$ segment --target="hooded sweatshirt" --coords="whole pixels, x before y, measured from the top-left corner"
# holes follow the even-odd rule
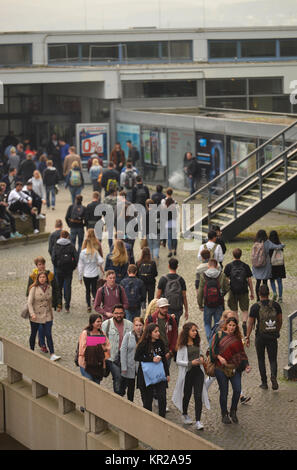
[[[44,170],[43,175],[43,184],[47,187],[56,186],[54,185],[58,184],[58,173],[55,167],[51,166],[53,167],[48,167]]]
[[[200,276],[200,280],[198,292],[198,299],[197,297],[199,308],[202,308],[204,303],[204,286],[206,281],[205,276],[212,279],[218,279],[220,284],[220,288],[223,296],[229,291],[230,287],[228,278],[225,275],[220,269],[214,268],[209,268],[203,273],[205,274]]]
[[[206,270],[208,270],[208,261],[206,261],[197,266],[196,272],[196,276],[195,287],[198,291],[200,280],[201,274],[205,273]]]

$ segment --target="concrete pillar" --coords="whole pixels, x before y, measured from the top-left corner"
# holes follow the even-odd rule
[[[4,391],[4,387],[0,382],[0,433],[4,433],[5,431],[5,410]]]
[[[81,122],[84,123],[90,123],[91,121],[91,109],[90,98],[86,97],[81,97]]]
[[[207,62],[208,60],[208,46],[207,39],[202,38],[204,39],[197,39],[193,40],[193,61],[196,62]]]
[[[33,398],[37,399],[48,394],[48,388],[39,383],[32,380],[32,394]]]
[[[7,373],[8,383],[11,384],[15,383],[22,380],[22,374],[14,369],[8,366],[7,367]]]
[[[138,440],[132,436],[124,432],[119,430],[119,446],[121,450],[126,450],[133,449],[137,447],[138,447]]]
[[[58,397],[58,403],[59,413],[64,415],[74,410],[75,410],[75,403],[71,401],[60,395]]]
[[[100,418],[95,415],[90,413],[90,418],[91,432],[98,434],[103,431],[107,429],[107,422],[104,420]]]

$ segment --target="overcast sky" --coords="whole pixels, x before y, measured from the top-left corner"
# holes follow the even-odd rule
[[[37,31],[102,30],[127,29],[131,27],[186,28],[229,27],[278,26],[297,26],[297,0],[139,0],[0,0],[0,32],[23,31]]]

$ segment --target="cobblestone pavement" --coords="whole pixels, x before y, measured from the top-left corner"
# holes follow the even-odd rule
[[[243,374],[243,392],[252,397],[248,405],[240,405],[238,410],[239,424],[222,425],[220,415],[218,387],[215,381],[210,388],[209,393],[211,410],[203,409],[202,418],[205,428],[200,434],[204,438],[226,449],[297,449],[296,419],[297,415],[297,382],[288,382],[283,379],[283,368],[287,363],[287,315],[296,309],[296,296],[297,282],[294,255],[296,242],[292,240],[282,240],[286,245],[286,258],[287,278],[284,283],[283,326],[279,342],[278,365],[279,391],[259,389],[260,381],[253,338],[250,347],[247,351],[252,369],[249,375]],[[47,249],[47,241],[31,245],[21,245],[0,251],[0,296],[1,300],[0,321],[0,334],[27,346],[30,328],[28,322],[20,318],[20,312],[24,304],[28,276],[33,266],[33,259],[40,254],[47,259],[48,268],[52,268]],[[54,320],[53,335],[56,353],[62,356],[60,364],[79,373],[73,361],[74,354],[79,334],[89,321],[86,307],[84,287],[80,285],[75,271],[73,284],[71,308],[70,313],[55,313]],[[202,349],[205,353],[206,343],[202,315],[197,306],[194,286],[197,251],[184,250],[184,242],[180,241],[178,246],[179,272],[185,279],[187,284],[190,320],[198,323],[202,340]],[[55,218],[64,218],[70,199],[68,191],[61,189],[58,195],[56,211],[47,211],[47,230],[52,232]],[[171,379],[167,395],[170,412],[166,415],[168,419],[182,426],[180,414],[171,402],[172,395],[177,376],[177,365],[173,362],[171,366]],[[166,248],[161,248],[159,268],[159,275],[166,273],[168,261]],[[243,261],[249,263],[251,242],[244,241],[239,243],[243,251]],[[230,261],[232,249],[240,242],[227,243],[227,252],[225,263]],[[92,188],[88,187],[83,191],[84,203],[89,202]],[[285,216],[273,216],[273,220],[277,217],[280,226],[290,223]],[[112,391],[112,383],[110,377],[101,383]],[[193,398],[190,403],[189,414],[195,418]],[[271,214],[264,218],[263,224],[266,228],[272,219]],[[0,366],[0,378],[6,377],[6,366]],[[141,406],[140,394],[137,389],[135,402]],[[139,242],[136,242],[136,259],[139,253]],[[103,245],[105,256],[107,253],[107,244],[105,240]],[[190,425],[187,429],[196,432]]]

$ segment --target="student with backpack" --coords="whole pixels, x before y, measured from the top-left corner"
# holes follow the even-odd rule
[[[134,317],[140,317],[141,311],[141,305],[145,300],[146,294],[146,290],[144,284],[142,280],[136,277],[137,273],[137,266],[133,264],[129,264],[127,272],[128,276],[123,279],[120,284],[125,290],[126,295],[128,300],[128,309],[125,311],[127,319],[133,323]]]
[[[62,230],[60,237],[57,241],[54,247],[52,257],[52,262],[55,268],[56,275],[60,292],[60,298],[62,298],[62,291],[64,288],[65,308],[66,313],[69,313],[71,298],[71,291],[73,272],[76,268],[78,263],[78,254],[74,246],[71,242],[69,232]]]
[[[122,171],[120,177],[120,183],[121,187],[125,190],[127,200],[131,202],[132,200],[132,191],[136,184],[136,182],[137,172],[133,170],[131,162],[127,162],[127,165],[125,171]]]
[[[74,203],[76,195],[80,195],[82,190],[84,186],[84,180],[82,172],[77,161],[73,161],[71,169],[69,172],[66,176],[65,181],[65,188],[69,187],[70,195],[71,193],[72,203]]]
[[[204,243],[200,246],[198,254],[198,260],[202,262],[201,254],[202,250],[206,249],[210,251],[210,258],[212,258],[216,259],[218,263],[222,264],[224,257],[221,245],[217,242],[217,235],[215,231],[211,229],[208,233],[208,239],[207,243]]]
[[[257,232],[254,244],[252,248],[251,260],[252,264],[252,273],[256,280],[256,289],[257,301],[260,301],[259,294],[259,288],[262,281],[264,285],[267,285],[268,280],[271,276],[271,263],[269,253],[270,250],[274,250],[283,249],[285,245],[281,244],[275,244],[271,242],[268,238],[266,231],[261,229]]]
[[[261,380],[260,388],[264,389],[268,389],[265,361],[265,350],[267,350],[268,357],[270,365],[272,389],[277,391],[278,387],[277,376],[277,359],[278,343],[277,341],[280,335],[280,331],[282,326],[282,311],[280,306],[277,302],[269,300],[269,289],[267,285],[261,285],[259,291],[260,301],[252,306],[249,314],[246,344],[249,348],[250,342],[250,336],[256,320],[257,320],[257,323],[255,335],[255,343]]]
[[[140,204],[145,208],[146,200],[150,198],[150,195],[148,187],[143,184],[143,180],[141,176],[139,174],[136,178],[136,183],[133,189],[132,190],[132,202],[136,204]]]
[[[218,323],[222,315],[224,308],[224,297],[229,290],[229,280],[225,275],[218,267],[218,262],[214,259],[210,259],[208,263],[208,268],[203,275],[200,280],[198,292],[198,301],[199,309],[204,312],[204,325],[207,341],[210,338],[212,326],[212,319],[214,319],[214,324]]]
[[[286,274],[283,249],[279,250],[270,250],[269,253],[272,268],[271,273],[270,282],[273,293],[273,300],[276,301],[277,297],[277,292],[276,288],[275,281],[277,281],[278,287],[278,302],[281,303],[283,299],[282,300],[283,294],[283,288],[282,279],[286,278]],[[273,230],[270,232],[269,239],[272,243],[280,244],[279,236],[277,232]]]
[[[158,275],[157,267],[155,261],[152,260],[150,249],[148,247],[144,247],[142,250],[140,259],[136,263],[138,271],[138,278],[144,282],[145,289],[146,291],[145,300],[143,303],[143,309],[145,307],[146,298],[148,304],[153,300],[155,292],[156,278]]]
[[[86,212],[86,208],[82,204],[83,196],[79,194],[75,198],[75,202],[67,208],[67,212],[65,218],[66,222],[70,229],[70,238],[71,242],[75,247],[77,237],[78,241],[78,254],[80,254],[81,249],[84,237],[84,229]]]
[[[181,316],[183,313],[183,308],[185,308],[185,320],[188,320],[188,305],[186,291],[186,285],[185,281],[182,277],[177,274],[178,264],[178,260],[175,258],[171,258],[169,261],[169,273],[166,275],[161,277],[158,284],[156,297],[159,299],[164,296],[168,300],[169,304],[169,313],[175,315],[176,322],[178,327]]]
[[[114,191],[118,189],[120,176],[119,172],[115,169],[115,164],[111,161],[110,161],[106,170],[104,172],[103,170],[103,175],[101,180],[102,188],[104,188],[105,192],[105,196],[109,195],[112,191]]]
[[[241,261],[242,251],[239,247],[233,250],[233,255],[234,259],[231,263],[227,264],[224,270],[225,275],[230,279],[230,288],[228,302],[228,306],[233,312],[236,317],[238,314],[238,306],[242,312],[242,328],[245,337],[247,333],[247,323],[249,307],[249,295],[248,291],[250,290],[250,299],[254,300],[254,290],[252,280],[252,273],[249,266]]]
[[[124,288],[116,283],[116,273],[112,270],[106,271],[106,281],[104,285],[98,289],[96,295],[94,303],[94,309],[103,316],[103,320],[111,318],[114,305],[119,304],[123,305],[124,310],[128,309],[128,300]]]

